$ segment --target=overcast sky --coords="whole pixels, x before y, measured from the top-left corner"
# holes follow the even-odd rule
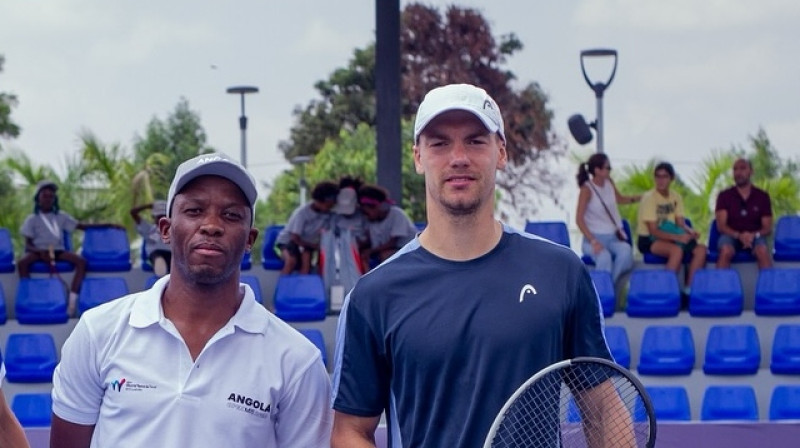
[[[348,62],[354,48],[363,48],[375,39],[375,0],[323,0],[198,2],[182,0],[160,1],[41,0],[0,2],[0,53],[7,58],[0,80],[0,91],[17,94],[20,103],[11,116],[23,129],[20,138],[2,145],[23,150],[35,161],[63,169],[64,155],[78,151],[78,131],[88,128],[104,142],[129,146],[154,115],[164,120],[183,96],[199,114],[212,146],[239,158],[239,98],[225,93],[227,86],[246,84],[258,86],[261,92],[247,97],[249,166],[259,180],[268,182],[287,166],[276,145],[288,136],[293,109],[316,97],[312,85]],[[587,48],[614,48],[620,53],[617,74],[604,99],[605,147],[616,166],[662,157],[673,162],[681,175],[690,176],[695,163],[712,150],[741,145],[762,126],[781,155],[794,157],[800,153],[800,4],[794,0],[671,0],[599,0],[538,2],[517,0],[469,1],[456,3],[477,8],[490,23],[495,36],[515,32],[526,47],[507,64],[523,84],[536,80],[550,96],[550,105],[556,115],[556,131],[567,137],[566,120],[572,113],[581,113],[590,121],[595,118],[595,98],[581,75],[579,52]],[[594,148],[594,142],[582,148],[569,138],[571,149],[586,154]],[[453,2],[429,1],[425,4],[444,5]],[[572,181],[572,167],[563,166]]]

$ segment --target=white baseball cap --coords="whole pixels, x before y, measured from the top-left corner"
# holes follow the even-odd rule
[[[504,130],[504,122],[498,105],[484,89],[468,84],[452,84],[435,88],[426,94],[417,112],[414,130],[414,142],[418,141],[419,136],[427,125],[435,118],[445,112],[455,110],[462,110],[470,112],[480,119],[490,132],[497,132],[504,141],[506,140]]]
[[[251,210],[251,226],[254,220],[254,207],[257,197],[257,190],[255,181],[251,174],[240,164],[223,153],[211,153],[197,156],[182,163],[177,169],[168,193],[167,204],[167,216],[171,216],[171,212],[175,196],[191,181],[198,177],[206,175],[213,175],[222,177],[232,182],[238,186],[245,196]]]

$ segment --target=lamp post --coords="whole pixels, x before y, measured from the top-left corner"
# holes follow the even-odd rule
[[[613,49],[592,49],[581,51],[580,55],[581,67],[584,78],[591,89],[594,91],[596,100],[596,112],[597,116],[594,122],[587,124],[584,118],[579,114],[574,114],[569,118],[568,123],[570,131],[574,138],[581,144],[585,144],[592,140],[592,135],[589,127],[594,127],[597,135],[597,152],[601,154],[604,150],[603,142],[603,95],[605,91],[610,85],[614,78],[617,66],[617,51]],[[585,61],[588,58],[611,58],[613,63],[611,72],[606,81],[592,81],[586,72]]]
[[[301,206],[306,203],[306,196],[307,186],[304,169],[306,163],[310,162],[313,157],[306,155],[296,156],[291,159],[291,164],[299,166],[300,174],[299,184],[300,190],[300,197],[299,201]]]
[[[246,132],[247,126],[247,118],[245,114],[245,95],[251,93],[256,93],[260,90],[254,86],[235,86],[227,88],[226,92],[230,94],[239,94],[241,98],[241,115],[239,118],[239,125],[241,132],[241,158],[240,162],[246,169],[247,165]]]

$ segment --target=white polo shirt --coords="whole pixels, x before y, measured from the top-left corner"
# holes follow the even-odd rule
[[[193,363],[185,343],[172,323],[164,317],[159,299],[170,278],[166,275],[149,290],[129,295],[87,311],[63,346],[61,362],[56,368],[53,381],[53,412],[64,420],[83,425],[95,425],[91,447],[328,447],[332,417],[329,404],[330,382],[318,349],[302,335],[258,304],[251,289],[242,283],[246,295],[234,317],[212,337]]]

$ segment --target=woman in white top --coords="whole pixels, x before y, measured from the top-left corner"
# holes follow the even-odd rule
[[[597,153],[589,158],[587,162],[580,165],[577,176],[578,184],[580,188],[576,214],[576,223],[584,237],[582,244],[583,253],[594,259],[596,270],[605,270],[611,272],[614,282],[633,267],[632,242],[620,239],[626,236],[623,230],[622,220],[617,207],[618,203],[628,204],[639,201],[640,196],[625,196],[619,193],[610,176],[611,167],[607,154]]]

